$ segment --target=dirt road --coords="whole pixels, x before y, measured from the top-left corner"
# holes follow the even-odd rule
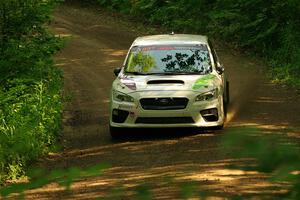
[[[171,130],[166,132],[162,130],[150,130],[119,141],[111,141],[108,130],[108,111],[110,87],[114,78],[113,71],[116,66],[121,66],[127,50],[134,38],[141,34],[141,29],[137,31],[133,30],[134,25],[108,15],[101,11],[94,8],[84,8],[77,6],[65,4],[56,11],[53,28],[57,34],[71,36],[72,40],[68,42],[65,49],[56,56],[56,64],[64,70],[65,82],[65,93],[71,96],[72,101],[67,105],[64,112],[63,135],[65,150],[61,153],[53,154],[43,161],[43,165],[53,169],[75,166],[86,167],[94,165],[104,161],[109,163],[113,166],[101,176],[79,180],[74,183],[71,192],[65,193],[57,184],[51,184],[39,189],[27,192],[27,199],[90,199],[109,196],[114,188],[123,187],[127,192],[122,199],[130,199],[131,192],[137,184],[147,183],[152,190],[155,199],[176,199],[180,197],[179,185],[185,181],[194,181],[200,190],[213,192],[215,198],[223,198],[233,195],[252,193],[259,194],[277,193],[281,190],[269,184],[261,174],[236,170],[228,170],[225,166],[235,161],[221,153],[220,141],[223,131],[208,133],[202,133],[197,131]],[[300,101],[296,91],[272,84],[265,77],[264,66],[255,60],[245,57],[223,46],[219,51],[220,56],[226,68],[231,84],[231,102],[228,119],[227,127],[256,125],[270,131],[281,130],[294,137],[300,136],[300,120],[298,116]],[[169,178],[173,180],[170,184]]]

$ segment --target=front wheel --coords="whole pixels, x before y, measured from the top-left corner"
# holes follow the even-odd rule
[[[221,125],[217,126],[215,126],[211,129],[213,130],[222,130],[224,128],[224,124]]]
[[[227,107],[230,102],[230,86],[229,81],[226,81],[226,105]]]
[[[116,128],[116,127],[109,126],[109,128],[110,134],[112,139],[119,139],[120,137],[120,128]]]
[[[228,110],[228,106],[230,101],[229,86],[229,81],[226,81],[226,87],[225,92],[223,96],[223,102],[224,118],[225,118],[224,121],[226,120]]]

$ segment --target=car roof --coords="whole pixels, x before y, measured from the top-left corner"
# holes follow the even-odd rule
[[[136,38],[137,39],[133,42],[132,46],[139,46],[158,45],[168,45],[185,44],[189,44],[193,45],[200,44],[208,44],[208,41],[207,36],[200,35],[184,34],[164,34],[162,35],[152,35],[140,37]]]

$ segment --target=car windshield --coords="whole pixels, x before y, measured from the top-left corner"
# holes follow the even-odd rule
[[[137,46],[132,48],[129,54],[126,64],[125,69],[125,73],[142,74],[142,75],[149,74],[207,74],[212,72],[212,68],[209,53],[207,45],[198,45],[190,46],[192,45],[172,46],[161,46]]]

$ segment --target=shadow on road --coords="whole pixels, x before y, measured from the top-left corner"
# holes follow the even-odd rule
[[[120,131],[119,137],[111,140],[115,143],[120,143],[128,141],[148,141],[163,140],[178,139],[188,137],[195,136],[199,134],[209,134],[213,135],[217,134],[221,134],[222,130],[216,131],[202,128],[159,128],[145,129],[139,128],[141,129],[122,129],[122,131]]]

